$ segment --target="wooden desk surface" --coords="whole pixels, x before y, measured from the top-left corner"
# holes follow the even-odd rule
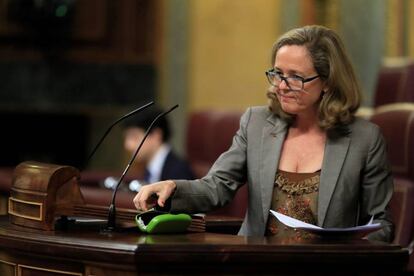
[[[114,233],[102,233],[97,226],[77,225],[66,230],[46,231],[33,230],[9,224],[7,217],[1,217],[0,222],[0,261],[7,263],[15,263],[20,256],[25,261],[34,260],[45,260],[44,265],[50,265],[55,268],[64,262],[72,263],[80,274],[71,275],[109,275],[114,276],[119,269],[124,271],[121,275],[125,275],[125,271],[134,275],[138,273],[147,275],[160,273],[169,274],[185,274],[210,275],[216,273],[238,275],[252,273],[256,275],[261,274],[295,273],[302,274],[332,274],[334,270],[336,275],[348,275],[350,271],[374,272],[393,274],[403,270],[408,260],[408,251],[396,245],[374,243],[364,240],[346,240],[339,241],[315,239],[302,243],[294,243],[274,238],[248,237],[210,233],[196,233],[176,235],[150,235],[140,234],[136,228]],[[31,261],[31,265],[37,262]]]

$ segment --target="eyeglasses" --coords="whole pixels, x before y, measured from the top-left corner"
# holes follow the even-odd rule
[[[265,72],[265,73],[269,82],[272,86],[279,86],[283,80],[284,81],[285,81],[290,90],[295,91],[299,91],[303,90],[304,86],[304,82],[305,83],[309,82],[319,77],[319,75],[313,76],[314,77],[304,78],[299,76],[285,77],[280,73],[275,71],[274,69],[271,69]]]

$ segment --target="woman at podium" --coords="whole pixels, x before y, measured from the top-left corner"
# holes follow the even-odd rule
[[[334,31],[322,26],[307,26],[286,32],[273,44],[270,67],[265,73],[269,84],[267,93],[268,105],[248,108],[241,118],[240,127],[233,139],[231,147],[218,158],[207,175],[199,180],[168,180],[147,185],[133,198],[136,209],[147,210],[155,205],[165,206],[168,198],[170,212],[207,212],[230,202],[240,186],[248,185],[248,208],[239,234],[251,236],[276,235],[297,239],[304,238],[305,233],[284,227],[268,213],[271,209],[300,220],[326,228],[344,228],[365,224],[372,218],[382,225],[381,229],[368,235],[369,239],[391,241],[393,237],[393,227],[387,208],[393,192],[393,182],[387,159],[384,139],[377,126],[355,115],[361,101],[361,91],[351,64],[340,38]],[[159,196],[154,201],[153,193]]]

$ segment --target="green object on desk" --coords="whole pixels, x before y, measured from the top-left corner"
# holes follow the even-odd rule
[[[135,220],[139,228],[142,232],[151,234],[170,233],[181,233],[186,232],[191,222],[191,217],[187,214],[174,214],[162,212],[154,210],[151,210],[146,212],[136,215]]]

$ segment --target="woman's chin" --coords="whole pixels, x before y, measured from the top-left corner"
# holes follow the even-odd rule
[[[293,102],[286,103],[288,102],[280,102],[282,110],[285,112],[294,115],[292,114],[297,114],[300,110],[300,108],[296,102],[292,103]]]

